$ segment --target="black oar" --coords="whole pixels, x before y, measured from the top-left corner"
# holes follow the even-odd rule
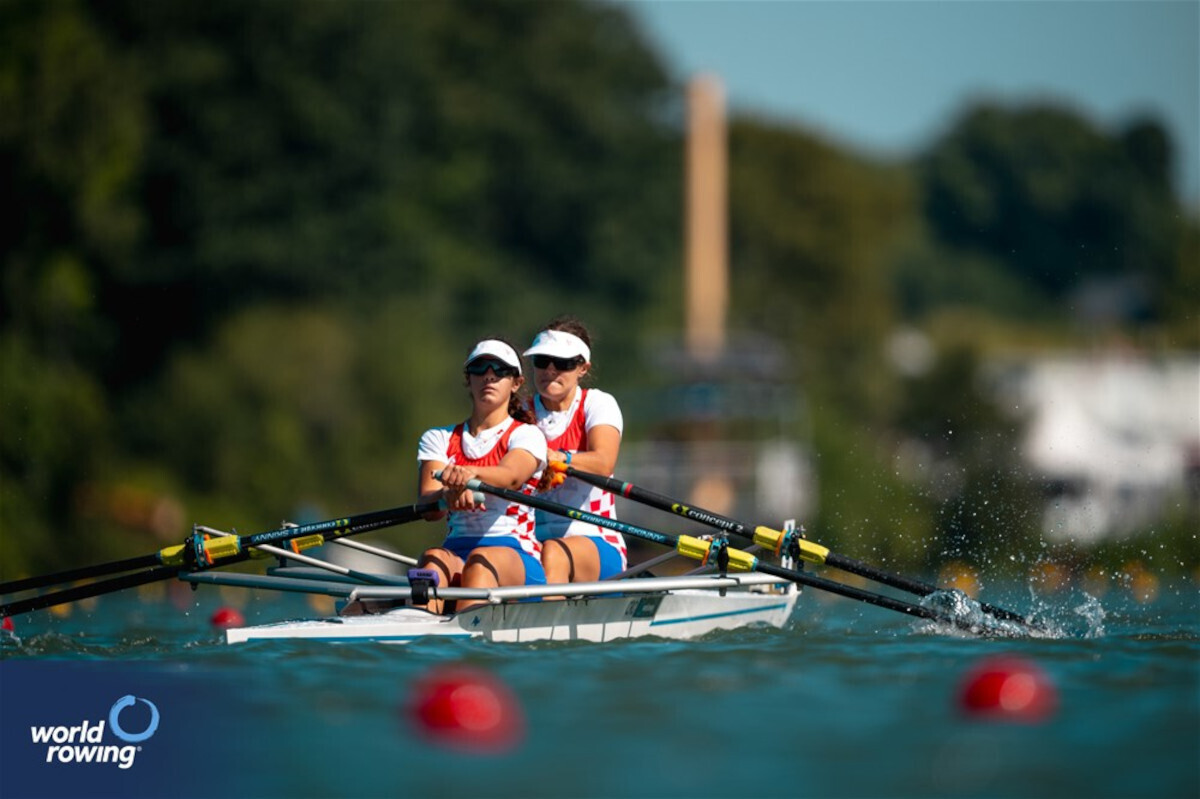
[[[682,555],[705,562],[722,554],[713,542],[685,535],[675,536],[650,530],[586,512],[538,497],[484,483],[478,480],[470,480],[466,487],[514,502],[613,530],[635,537],[672,547]],[[726,548],[724,554],[728,559],[729,569],[735,571],[757,571],[821,590],[914,616],[953,625],[974,632],[978,631],[970,624],[958,618],[941,613],[934,609],[873,593],[797,571],[762,562],[755,555],[736,549]]]
[[[4,595],[101,576],[126,572],[164,564],[161,554],[164,550],[157,553],[101,564],[77,568],[51,574],[14,580],[0,584],[0,595]]]
[[[126,574],[98,582],[73,587],[0,605],[0,616],[8,617],[101,595],[172,578],[183,572],[188,571],[186,567],[161,565],[147,570]]]
[[[0,595],[53,585],[80,579],[160,565],[180,565],[206,562],[210,565],[242,550],[256,546],[297,540],[315,534],[352,528],[358,533],[411,521],[438,508],[438,503],[421,503],[303,525],[292,525],[253,535],[210,537],[200,530],[180,544],[170,546],[148,555],[0,584]],[[294,551],[309,547],[302,546]]]
[[[123,562],[144,562],[152,568],[92,584],[73,587],[0,605],[0,616],[11,616],[171,578],[185,572],[201,571],[242,562],[252,557],[252,547],[286,542],[295,553],[336,539],[410,522],[439,509],[439,502],[426,502],[305,525],[285,527],[247,536],[234,535],[210,538],[199,532],[195,533],[183,544],[166,548],[143,558],[134,558]]]
[[[618,495],[707,525],[751,540],[755,543],[778,554],[790,535],[764,526],[750,527],[742,523],[707,510],[685,504],[665,496],[616,479],[566,466],[565,474]],[[942,589],[930,584],[879,569],[869,564],[831,551],[825,547],[797,536],[793,540],[797,547],[799,556],[806,561],[834,567],[919,596],[927,596]],[[982,602],[978,604],[984,612],[1001,619],[1013,621],[1032,626],[1036,625],[1020,614]],[[557,463],[551,467],[564,471]]]

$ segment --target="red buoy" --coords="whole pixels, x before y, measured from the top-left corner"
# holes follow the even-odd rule
[[[523,740],[525,725],[524,715],[519,701],[507,685],[488,672],[481,669],[463,666],[450,666],[431,672],[418,680],[413,686],[407,711],[417,730],[434,742],[463,750],[488,753],[499,753],[513,749]]]
[[[960,688],[959,703],[962,710],[970,715],[1022,722],[1040,722],[1051,716],[1057,707],[1057,692],[1053,683],[1041,668],[1028,659],[1015,656],[998,656],[984,659],[967,673]]]
[[[210,618],[210,622],[213,627],[220,629],[225,629],[233,627],[240,627],[245,625],[245,620],[242,613],[234,608],[225,606],[216,610]]]
[[[14,622],[13,622],[11,617],[5,616],[0,624],[0,629],[11,632],[15,630]]]

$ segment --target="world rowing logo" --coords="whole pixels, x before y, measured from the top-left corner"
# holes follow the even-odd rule
[[[159,725],[160,715],[157,706],[150,700],[127,695],[118,699],[109,710],[107,724],[112,736],[127,743],[123,745],[104,743],[106,723],[103,719],[93,722],[85,719],[80,724],[71,726],[34,726],[30,728],[33,744],[46,744],[45,763],[113,764],[122,769],[130,768],[142,747],[134,745],[153,737]],[[131,732],[123,727],[120,720],[123,712],[140,703],[150,712],[144,730]],[[125,723],[135,724],[132,712]]]
[[[159,712],[155,704],[149,700],[137,698],[131,695],[126,695],[116,701],[110,710],[108,720],[114,735],[123,740],[132,743],[141,742],[151,737],[157,729],[159,722]],[[147,728],[139,733],[129,733],[120,726],[119,717],[122,710],[135,704],[140,701],[150,709],[150,719]]]

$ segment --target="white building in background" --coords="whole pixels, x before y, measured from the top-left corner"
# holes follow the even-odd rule
[[[1050,356],[998,368],[1000,396],[1009,408],[1027,421],[1022,452],[1030,467],[1049,486],[1044,516],[1044,532],[1048,540],[1087,543],[1151,528],[1176,506],[1197,502],[1200,474],[1200,356],[1194,354],[1151,357],[1112,352]]]

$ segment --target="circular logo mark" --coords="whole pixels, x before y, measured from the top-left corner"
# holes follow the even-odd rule
[[[159,712],[155,704],[146,699],[140,699],[130,695],[126,695],[115,702],[110,711],[108,721],[113,734],[119,738],[128,742],[134,743],[146,740],[154,734],[159,723]],[[121,711],[125,708],[133,705],[138,701],[142,702],[149,707],[151,715],[150,721],[146,729],[139,733],[128,733],[119,725],[119,718]]]

